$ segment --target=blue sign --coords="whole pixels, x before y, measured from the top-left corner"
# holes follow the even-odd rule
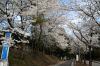
[[[5,37],[6,39],[10,39],[11,37],[11,32],[5,32]]]
[[[5,42],[4,44],[3,42],[3,46],[1,58],[3,60],[8,59],[9,48],[9,44]]]

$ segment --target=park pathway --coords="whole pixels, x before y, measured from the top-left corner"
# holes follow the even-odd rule
[[[92,66],[100,66],[100,62],[98,61],[93,61],[92,64]]]
[[[100,66],[100,61],[93,61],[92,64],[92,66]],[[89,64],[89,61],[86,61],[86,64]]]
[[[63,63],[54,65],[51,66],[74,66],[74,60],[68,60]]]

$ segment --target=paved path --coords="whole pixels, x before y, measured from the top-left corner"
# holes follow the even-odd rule
[[[100,66],[100,62],[98,61],[94,61],[93,63],[92,61],[92,66]]]
[[[100,66],[100,62],[98,61],[93,61],[92,64],[92,66]],[[89,61],[86,61],[86,64],[89,64]]]
[[[62,64],[58,65],[59,66],[71,66],[72,62],[72,60],[68,60],[70,61],[67,61]]]
[[[51,65],[54,66],[75,66],[73,64],[73,60],[68,60],[63,63],[61,64]]]

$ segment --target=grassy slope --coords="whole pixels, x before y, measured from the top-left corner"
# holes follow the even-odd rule
[[[58,59],[56,57],[47,55],[45,54],[40,53],[42,52],[37,52],[39,53],[35,52],[31,53],[27,52],[24,53],[24,57],[21,57],[21,51],[19,50],[10,50],[9,56],[9,60],[10,66],[47,66],[51,64],[54,64],[58,62]]]

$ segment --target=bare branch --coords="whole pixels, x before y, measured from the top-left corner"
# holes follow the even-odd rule
[[[86,45],[88,45],[88,43],[84,41],[76,34],[74,30],[73,31],[74,35],[82,42]]]

